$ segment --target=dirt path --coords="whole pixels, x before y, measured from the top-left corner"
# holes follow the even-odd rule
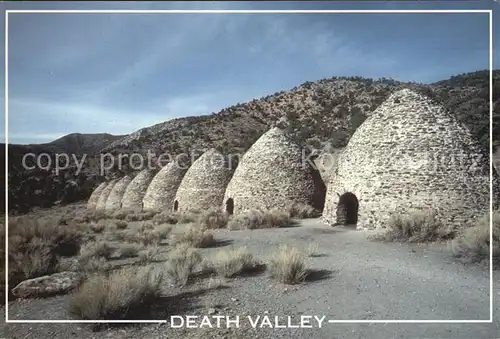
[[[309,281],[297,286],[284,286],[270,279],[267,272],[258,275],[230,280],[225,288],[217,290],[207,288],[207,280],[201,280],[182,290],[171,288],[164,293],[174,297],[165,298],[162,305],[170,311],[159,313],[158,319],[169,319],[169,315],[178,314],[206,315],[208,309],[214,308],[218,315],[243,317],[260,315],[279,316],[293,315],[292,322],[297,323],[301,315],[326,316],[321,328],[287,329],[253,329],[243,320],[241,329],[191,330],[172,329],[167,325],[146,325],[92,332],[90,326],[79,324],[9,324],[3,337],[12,338],[183,338],[232,338],[236,336],[243,338],[483,338],[499,338],[500,290],[495,291],[495,304],[496,324],[327,324],[328,319],[342,320],[357,319],[427,319],[456,320],[487,319],[489,315],[489,287],[488,272],[484,267],[463,265],[454,261],[445,245],[414,246],[378,243],[367,239],[368,233],[326,227],[317,220],[304,220],[300,227],[246,231],[216,231],[216,238],[221,241],[221,247],[202,250],[205,258],[211,258],[217,251],[230,246],[247,246],[257,259],[267,263],[278,246],[285,243],[304,249],[312,243],[317,244],[317,256],[307,258],[307,265],[316,272]],[[13,302],[9,308],[11,319],[69,319],[66,311],[67,295],[48,299]],[[496,272],[494,277],[496,284],[500,279],[500,272]],[[180,231],[184,226],[179,224],[174,231]],[[4,318],[4,308],[0,315]]]

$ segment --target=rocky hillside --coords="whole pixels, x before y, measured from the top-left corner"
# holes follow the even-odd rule
[[[176,119],[152,126],[115,140],[103,147],[102,152],[119,153],[145,153],[150,151],[156,154],[167,153],[173,155],[195,151],[199,153],[208,148],[215,147],[224,152],[244,152],[271,126],[276,125],[287,129],[311,149],[333,152],[346,145],[351,135],[367,116],[393,92],[402,88],[411,87],[424,92],[439,101],[468,126],[480,142],[486,153],[489,146],[489,75],[486,70],[472,73],[463,74],[429,85],[413,83],[404,83],[388,79],[369,79],[358,77],[335,77],[314,82],[307,82],[288,91],[283,91],[258,99],[232,106],[210,115]],[[20,189],[22,182],[34,180],[35,173],[16,171],[9,174],[9,207],[14,209],[40,204],[32,202],[33,193],[31,188]],[[97,176],[96,160],[89,161],[81,182],[90,188],[103,178]],[[500,113],[500,71],[494,71],[495,82],[494,91],[496,118]],[[39,198],[50,205],[57,194],[49,194],[43,189],[38,189],[45,198]],[[69,175],[59,180],[65,182],[75,182],[76,178]],[[9,168],[18,169],[17,161],[9,161]],[[499,124],[494,125],[494,135],[500,135]],[[88,197],[82,192],[81,199]],[[121,173],[108,173],[115,176]],[[496,140],[495,147],[500,143]]]

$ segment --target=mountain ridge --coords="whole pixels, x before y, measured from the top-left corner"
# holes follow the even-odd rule
[[[224,153],[243,153],[265,132],[271,127],[276,126],[287,130],[311,151],[330,152],[334,153],[345,146],[357,127],[393,92],[403,88],[411,88],[420,91],[441,103],[447,110],[468,127],[486,152],[489,147],[489,71],[478,71],[459,75],[427,85],[382,78],[376,80],[359,77],[333,77],[312,82],[306,82],[287,91],[282,91],[263,97],[228,107],[210,115],[184,117],[170,120],[144,128],[123,136],[112,136],[112,140],[102,137],[88,146],[91,153],[83,174],[76,175],[74,169],[69,169],[57,178],[50,174],[24,171],[20,166],[20,154],[15,145],[8,145],[14,152],[9,154],[9,208],[26,210],[33,206],[49,206],[58,201],[73,201],[87,198],[95,186],[103,180],[120,176],[131,171],[129,167],[120,169],[115,167],[101,176],[96,169],[98,153],[109,153],[114,155],[151,152],[156,155],[167,153],[172,155],[185,154],[195,151],[199,154],[212,147]],[[500,135],[498,120],[500,104],[500,70],[494,70],[494,136]],[[71,134],[52,142],[56,147],[81,151],[86,145],[78,135]],[[61,198],[60,191],[76,182],[78,187],[85,186],[85,190],[77,190],[70,199]],[[43,176],[46,183],[40,186],[37,177]],[[494,147],[498,146],[499,140],[495,138]]]

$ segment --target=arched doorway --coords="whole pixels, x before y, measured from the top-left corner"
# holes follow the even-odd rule
[[[358,220],[358,212],[359,204],[356,195],[350,192],[347,192],[339,197],[339,201],[337,205],[336,217],[336,225],[356,225]]]
[[[234,212],[234,200],[232,198],[228,198],[226,202],[226,212],[230,215],[232,215]]]
[[[173,211],[176,212],[178,211],[178,202],[176,199],[174,202]]]

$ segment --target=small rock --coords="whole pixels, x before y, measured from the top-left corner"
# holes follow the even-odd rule
[[[12,293],[19,298],[41,297],[58,294],[67,293],[80,285],[84,278],[82,274],[75,272],[66,271],[23,281],[14,288],[12,289]]]
[[[238,299],[236,298],[232,298],[230,299],[234,302],[238,301]]]
[[[208,313],[210,315],[216,314],[217,312],[218,311],[214,308],[209,308]]]

